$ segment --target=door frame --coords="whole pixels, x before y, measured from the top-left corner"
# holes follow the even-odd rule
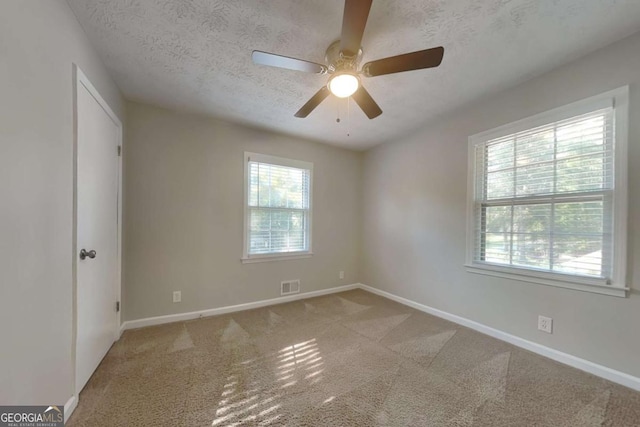
[[[118,146],[123,147],[123,127],[121,121],[83,72],[75,62],[72,66],[73,108],[73,220],[72,243],[72,351],[73,381],[72,385],[73,395],[73,410],[77,404],[80,390],[78,390],[77,381],[78,376],[77,369],[77,332],[78,320],[77,297],[78,231],[78,202],[77,198],[78,193],[78,90],[83,86],[102,108],[118,128]],[[122,161],[122,147],[118,159],[117,176],[118,183],[117,194],[117,227],[116,264],[115,299],[114,304],[118,301],[121,305],[119,311],[115,312],[116,318],[116,325],[113,336],[114,342],[119,339],[121,332],[121,318],[122,306],[121,301],[122,267],[122,191],[123,184],[122,175],[123,166]],[[65,410],[65,418],[68,416]]]

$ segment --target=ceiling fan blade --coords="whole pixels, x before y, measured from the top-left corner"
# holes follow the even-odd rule
[[[380,108],[370,95],[362,85],[360,85],[359,89],[351,96],[369,118],[369,119],[373,119],[382,114],[382,110]]]
[[[435,67],[439,66],[443,59],[444,51],[444,47],[435,47],[437,48],[428,49],[386,58],[366,63],[362,69],[365,76],[370,77],[408,71]]]
[[[252,53],[252,61],[257,64],[288,69],[293,70],[313,73],[324,74],[327,72],[327,67],[323,65],[308,61],[260,51],[254,50]]]
[[[343,19],[342,31],[340,43],[340,51],[345,56],[352,57],[357,55],[361,47],[361,43],[372,2],[372,0],[345,0],[345,5]]]
[[[302,118],[306,117],[327,97],[330,93],[329,89],[325,86],[324,86],[309,99],[306,104],[301,107],[299,111],[295,113],[295,117]]]

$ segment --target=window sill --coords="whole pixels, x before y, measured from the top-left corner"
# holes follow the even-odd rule
[[[280,261],[298,259],[311,258],[314,254],[311,252],[296,252],[298,253],[284,254],[272,254],[264,255],[244,256],[241,260],[242,264],[276,261]]]
[[[504,267],[490,264],[473,263],[465,265],[467,272],[539,284],[600,294],[625,298],[630,288],[604,284],[604,280],[564,274],[560,274],[508,267]]]

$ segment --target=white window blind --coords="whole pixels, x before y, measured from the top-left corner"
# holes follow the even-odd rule
[[[614,134],[614,108],[600,109],[574,117],[482,142],[475,146],[474,262],[484,263],[607,279],[611,277],[613,264]]]
[[[248,155],[248,172],[246,238],[246,253],[247,257],[274,254],[310,252],[310,227],[311,165],[307,166],[303,163],[265,156]],[[301,167],[290,166],[290,163],[295,164],[299,163]]]

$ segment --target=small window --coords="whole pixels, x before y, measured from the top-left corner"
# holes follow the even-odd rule
[[[252,153],[245,153],[245,236],[243,262],[252,262],[307,257],[311,255],[311,196],[313,163]]]
[[[587,100],[470,138],[470,190],[468,266],[475,272],[497,275],[520,275],[510,278],[626,296],[624,278],[626,227],[626,89]]]

